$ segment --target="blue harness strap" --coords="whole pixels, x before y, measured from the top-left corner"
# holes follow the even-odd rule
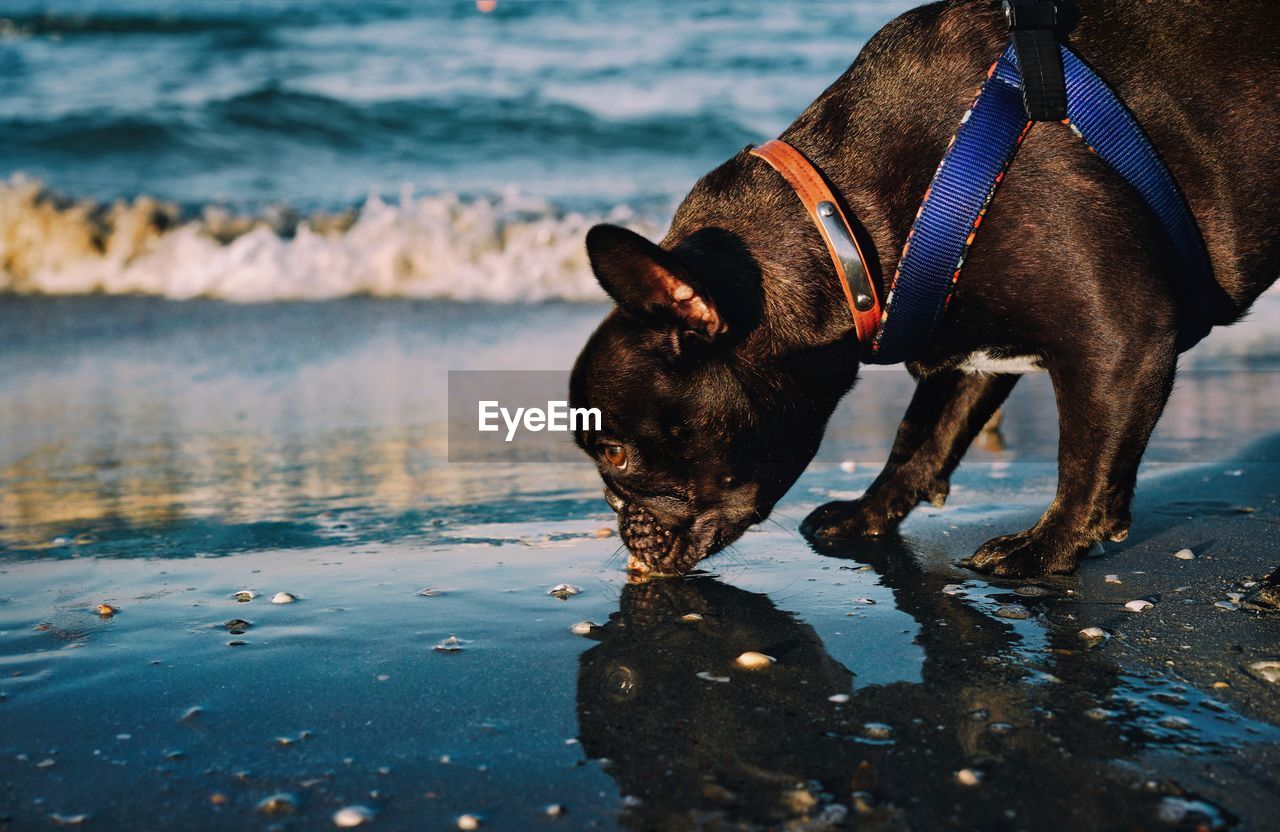
[[[953,294],[966,257],[997,188],[1032,124],[1024,108],[1021,74],[1012,42],[995,64],[948,147],[921,204],[886,297],[881,325],[865,361],[887,365],[918,358],[924,351]],[[1198,342],[1212,328],[1208,290],[1214,285],[1211,266],[1199,231],[1182,194],[1141,127],[1112,90],[1068,48],[1060,45],[1066,81],[1068,125],[1106,162],[1141,195],[1163,227],[1182,262],[1174,277],[1182,316],[1178,349],[1183,351]]]

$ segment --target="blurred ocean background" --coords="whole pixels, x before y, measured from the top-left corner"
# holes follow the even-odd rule
[[[504,301],[601,298],[586,270],[580,239],[590,223],[609,217],[657,233],[695,179],[745,145],[773,136],[845,69],[867,38],[910,0],[765,4],[744,0],[602,2],[598,0],[501,0],[486,14],[471,0],[396,1],[300,0],[248,3],[220,0],[11,0],[0,7],[0,165],[9,181],[0,192],[0,288],[18,292],[144,294],[251,301],[330,298],[356,294]]]

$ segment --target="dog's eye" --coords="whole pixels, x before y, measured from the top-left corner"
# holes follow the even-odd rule
[[[606,444],[601,447],[601,453],[605,460],[611,465],[619,469],[625,469],[628,462],[628,456],[626,450],[622,445],[614,444]]]

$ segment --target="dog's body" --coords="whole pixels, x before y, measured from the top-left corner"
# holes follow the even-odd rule
[[[826,420],[856,379],[860,348],[839,282],[820,236],[790,187],[766,163],[743,152],[703,178],[682,205],[661,248],[613,226],[593,228],[587,244],[597,277],[619,305],[588,343],[575,368],[571,398],[604,411],[604,430],[578,439],[599,461],[634,567],[680,573],[763,519],[815,454]],[[1003,182],[965,264],[957,292],[924,357],[908,367],[920,381],[885,469],[861,499],[824,505],[806,520],[807,531],[822,538],[889,533],[918,502],[945,500],[949,478],[969,444],[1027,368],[1044,368],[1055,386],[1061,424],[1057,498],[1032,530],[986,542],[974,556],[974,567],[1007,576],[1071,572],[1083,551],[1102,539],[1124,539],[1139,460],[1174,382],[1179,299],[1169,276],[1182,267],[1143,199],[1063,126],[1047,124],[1032,131]],[[1206,244],[1217,284],[1212,312],[1216,324],[1234,323],[1280,273],[1280,39],[1266,1],[1206,2],[1084,0],[1069,44],[1106,79],[1135,114],[1187,197]],[[855,63],[782,136],[821,169],[869,236],[878,259],[871,270],[882,298],[927,185],[965,108],[1009,36],[996,2],[958,0],[921,7],[891,22],[865,46]]]

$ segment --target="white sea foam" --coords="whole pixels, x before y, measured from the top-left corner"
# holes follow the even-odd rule
[[[600,216],[558,212],[544,202],[510,194],[500,198],[464,200],[450,194],[415,198],[407,192],[394,205],[372,196],[353,217],[314,217],[281,234],[279,220],[233,218],[208,210],[202,219],[178,222],[175,210],[145,198],[112,206],[58,203],[32,182],[14,181],[0,191],[0,289],[22,293],[67,294],[146,294],[178,299],[204,297],[244,302],[326,299],[352,295],[516,302],[549,300],[598,301],[604,297],[590,274],[582,243],[587,228],[599,221],[622,222],[652,236],[659,232],[622,207]]]
[[[243,302],[328,299],[354,295],[501,302],[560,300],[594,302],[606,299],[589,272],[582,241],[589,226],[602,221],[623,223],[655,239],[662,229],[623,206],[599,215],[559,211],[545,201],[513,193],[492,199],[462,199],[453,195],[414,196],[406,191],[394,204],[372,196],[358,211],[347,215],[318,215],[300,220],[278,212],[262,217],[237,217],[210,207],[200,218],[181,221],[177,208],[144,197],[108,206],[59,199],[31,181],[16,178],[0,188],[0,291],[34,294],[146,294],[176,299],[211,298]],[[1189,366],[1212,364],[1215,359],[1280,355],[1280,289],[1279,285],[1261,296],[1243,323],[1217,330],[1189,356]]]

